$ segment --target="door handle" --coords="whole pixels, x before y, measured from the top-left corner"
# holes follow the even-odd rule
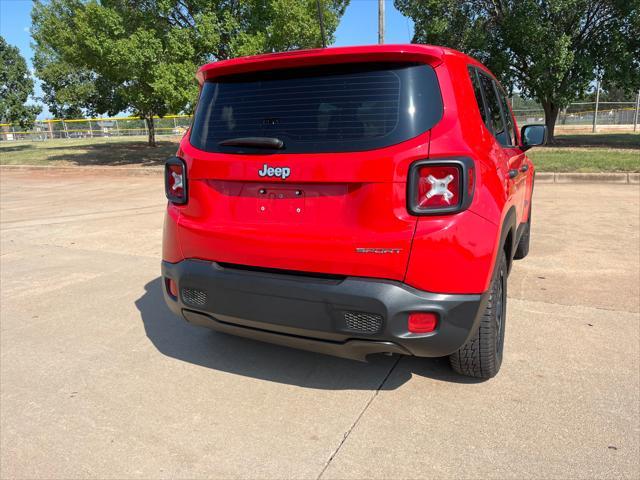
[[[530,167],[526,164],[525,164],[521,166],[520,169],[521,172],[527,172],[529,168]]]
[[[511,169],[508,171],[508,175],[510,179],[511,179],[515,178],[518,174],[518,170],[516,169]]]

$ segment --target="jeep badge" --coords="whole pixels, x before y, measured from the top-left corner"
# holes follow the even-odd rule
[[[290,175],[290,168],[286,167],[270,167],[266,164],[264,164],[262,169],[258,171],[259,177],[278,177],[284,180]]]

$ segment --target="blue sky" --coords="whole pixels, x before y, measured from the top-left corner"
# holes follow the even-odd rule
[[[346,11],[336,32],[336,40],[334,45],[339,46],[377,44],[377,0],[351,0],[350,4]],[[392,0],[385,0],[385,43],[409,43],[413,35],[413,22],[399,13],[395,8]]]
[[[339,46],[372,44],[377,43],[377,0],[351,0],[350,4],[346,11],[336,32],[336,40],[333,45]],[[32,0],[0,0],[0,33],[8,43],[18,47],[21,53],[31,67],[32,50],[30,44],[30,38],[29,29],[31,22],[30,14],[32,6]],[[385,43],[409,43],[413,35],[413,25],[411,21],[399,13],[395,8],[392,0],[385,0]],[[39,119],[48,117],[48,111],[44,110]],[[36,84],[36,96],[41,94],[39,87]]]

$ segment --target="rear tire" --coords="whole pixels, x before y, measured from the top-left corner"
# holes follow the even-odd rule
[[[514,258],[518,260],[524,258],[528,255],[530,242],[531,224],[531,210],[530,208],[528,220],[525,227],[524,226],[524,231],[517,246],[515,251]]]
[[[488,300],[477,331],[472,336],[458,351],[449,356],[451,366],[458,374],[477,378],[486,379],[494,377],[498,372],[501,366],[503,354],[506,312],[507,284],[507,262],[505,252],[501,251],[500,256],[491,286]]]

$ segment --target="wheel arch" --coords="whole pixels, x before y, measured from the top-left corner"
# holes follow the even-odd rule
[[[507,271],[510,273],[513,261],[513,256],[515,252],[517,232],[516,233],[517,223],[516,209],[513,205],[507,212],[503,220],[502,225],[499,244],[498,245],[499,248],[504,250],[507,258]]]

